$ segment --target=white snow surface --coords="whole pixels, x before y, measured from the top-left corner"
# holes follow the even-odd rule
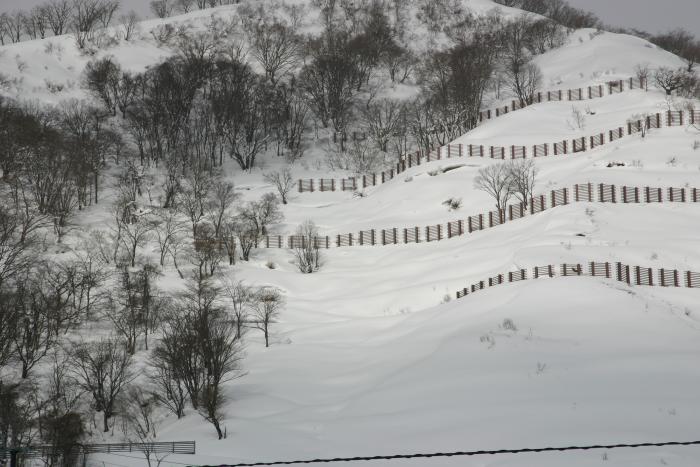
[[[245,376],[227,384],[226,440],[218,441],[211,426],[190,409],[184,419],[165,418],[158,435],[161,440],[197,440],[197,456],[168,456],[162,465],[231,463],[348,456],[697,439],[700,416],[700,291],[688,289],[633,288],[600,278],[560,278],[503,285],[456,301],[453,293],[472,282],[517,268],[563,262],[620,261],[648,266],[700,270],[700,205],[623,205],[578,204],[555,209],[470,236],[429,244],[332,249],[325,253],[325,265],[317,274],[298,274],[287,250],[258,250],[250,262],[224,268],[224,273],[257,285],[271,284],[283,289],[288,304],[274,328],[271,348],[264,348],[262,337],[252,330],[246,340]],[[290,233],[303,219],[313,219],[325,234],[445,222],[492,209],[489,198],[472,187],[477,170],[490,160],[460,159],[416,167],[358,199],[347,193],[295,193],[277,232]],[[584,154],[552,157],[537,161],[540,174],[536,192],[588,181],[644,186],[700,187],[700,150],[692,148],[700,133],[696,128],[653,129],[648,137],[631,136]],[[663,111],[668,103],[659,91],[625,93],[587,102],[538,104],[488,122],[455,141],[468,144],[536,144],[589,134],[623,125],[631,115]],[[680,67],[680,59],[636,37],[583,30],[572,33],[567,45],[536,58],[546,78],[545,89],[585,86],[633,75],[635,64]],[[4,93],[52,103],[85,94],[80,88],[81,71],[89,59],[78,54],[71,38],[67,36],[0,47],[0,72],[15,82]],[[686,447],[388,461],[374,461],[367,466],[533,466],[697,466],[699,447]],[[140,39],[99,53],[114,55],[127,68],[140,71],[173,52],[158,48],[146,32]],[[263,169],[244,174],[229,165],[229,174],[245,200],[273,190],[261,180]],[[86,210],[79,220],[84,229],[101,227],[108,216],[103,202]],[[231,15],[235,5],[169,19],[200,24],[213,15]],[[594,110],[582,131],[567,125],[572,106]],[[292,168],[296,177],[319,177],[313,153]],[[114,455],[96,456],[92,463],[128,466],[145,465],[138,459]],[[174,290],[182,286],[173,270],[167,269],[160,287]],[[465,0],[465,4],[483,13],[496,6],[489,0]],[[461,210],[449,213],[441,203],[450,196],[463,199]],[[434,177],[427,173],[436,167],[457,164],[465,166]],[[53,95],[47,88],[47,81],[66,85],[66,90]],[[271,156],[265,159],[266,171],[283,163]],[[514,321],[517,331],[502,328],[505,318]],[[612,160],[626,162],[626,167],[606,168]],[[145,31],[161,23],[158,19],[142,24]],[[264,267],[269,260],[278,266],[273,270]]]

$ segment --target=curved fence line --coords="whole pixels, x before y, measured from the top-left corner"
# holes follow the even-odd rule
[[[295,235],[270,235],[261,237],[255,246],[259,248],[304,248],[312,242],[316,247],[326,249],[335,247],[379,246],[433,242],[445,240],[483,230],[525,217],[537,214],[545,210],[578,202],[619,203],[627,204],[682,203],[700,203],[700,188],[676,187],[650,187],[620,186],[612,184],[603,184],[583,183],[552,190],[546,194],[533,196],[525,203],[511,204],[501,211],[495,210],[444,223],[424,226],[363,230],[356,233],[351,233],[311,237]]]
[[[620,262],[615,263],[590,261],[586,263],[564,263],[557,265],[534,266],[528,269],[520,269],[503,274],[499,274],[477,282],[456,292],[457,299],[461,298],[479,291],[502,284],[534,279],[557,277],[579,277],[583,276],[608,278],[634,286],[681,287],[690,288],[700,288],[700,272],[686,271],[680,271],[676,269],[655,268],[628,265]]]
[[[647,80],[636,77],[631,77],[626,79],[608,81],[604,84],[595,85],[570,89],[563,89],[537,92],[533,97],[533,103],[523,105],[518,99],[513,99],[509,104],[479,111],[477,126],[487,121],[538,103],[569,101],[579,101],[590,100],[635,89],[648,90]],[[349,137],[347,133],[333,133],[333,142],[345,141],[349,139],[361,141],[367,139],[367,132],[352,131]]]
[[[338,179],[297,179],[297,192],[302,193],[306,192],[353,191],[386,183],[411,168],[429,162],[466,157],[477,157],[501,160],[545,157],[555,155],[565,155],[586,152],[628,136],[640,133],[644,136],[649,130],[670,127],[679,127],[688,124],[693,125],[700,124],[700,110],[693,109],[684,111],[669,111],[647,115],[642,119],[628,121],[625,125],[593,135],[559,141],[554,143],[545,143],[528,146],[524,145],[496,146],[450,144],[429,152],[421,151],[405,156],[393,168],[374,174]]]

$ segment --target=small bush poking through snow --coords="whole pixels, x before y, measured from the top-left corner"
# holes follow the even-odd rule
[[[536,374],[539,375],[540,375],[544,373],[546,369],[547,365],[543,363],[539,362],[537,363]]]
[[[494,347],[496,343],[495,339],[492,335],[488,334],[485,334],[480,337],[480,342],[488,344],[488,348],[490,349]]]
[[[517,328],[512,319],[506,318],[503,322],[501,326],[504,330],[516,332]]]
[[[442,202],[443,205],[447,206],[449,212],[450,211],[454,211],[460,209],[462,205],[462,199],[460,198],[450,198]]]
[[[623,162],[615,161],[611,161],[605,166],[609,168],[614,167],[624,167],[626,164]]]
[[[65,87],[65,85],[60,83],[56,83],[46,79],[45,81],[47,89],[50,93],[55,94],[59,93],[64,91]]]
[[[696,150],[700,149],[700,140],[695,140],[692,145],[692,149],[695,150]]]
[[[269,269],[276,269],[277,266],[276,265],[273,261],[269,260],[266,263],[266,267]]]

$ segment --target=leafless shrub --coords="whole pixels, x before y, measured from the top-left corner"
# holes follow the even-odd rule
[[[269,183],[273,184],[277,190],[283,205],[287,205],[289,194],[294,190],[294,181],[291,172],[288,168],[286,168],[279,171],[271,172],[264,174],[264,179]]]
[[[266,347],[269,347],[270,326],[275,323],[279,315],[285,304],[284,298],[278,289],[270,287],[263,287],[256,294],[254,300],[255,327],[264,333],[265,343]]]
[[[298,227],[295,233],[295,239],[297,243],[293,249],[295,263],[300,271],[305,274],[313,273],[321,267],[322,263],[322,257],[320,247],[318,243],[318,230],[313,221],[307,220]]]
[[[507,165],[507,169],[509,173],[511,187],[511,191],[526,208],[530,199],[532,198],[537,177],[538,170],[533,159],[521,159],[511,161]]]
[[[131,356],[123,345],[115,339],[108,338],[93,342],[79,342],[75,344],[70,353],[70,365],[78,383],[83,390],[92,395],[93,401],[98,411],[103,413],[103,429],[105,433],[110,431],[109,421],[115,414],[118,399],[135,376],[131,369],[132,361]]]
[[[444,204],[448,209],[448,211],[454,211],[460,209],[462,205],[462,199],[460,198],[450,198],[442,202],[443,206]]]

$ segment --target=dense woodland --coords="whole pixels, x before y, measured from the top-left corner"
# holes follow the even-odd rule
[[[486,96],[509,95],[527,106],[542,87],[542,75],[532,57],[562,45],[573,28],[602,27],[598,19],[561,1],[500,0],[502,4],[541,14],[509,20],[497,12],[478,17],[451,0],[413,0],[419,19],[431,33],[448,38],[444,46],[427,55],[412,48],[406,0],[312,0],[310,7],[322,11],[323,24],[318,34],[306,34],[300,26],[303,8],[259,2],[242,3],[231,21],[212,20],[205,31],[163,22],[149,36],[172,53],[171,57],[139,74],[127,71],[109,54],[96,55],[115,41],[129,41],[141,34],[135,14],[120,15],[116,0],[53,0],[28,12],[3,13],[0,19],[1,44],[70,33],[89,60],[81,85],[91,97],[51,106],[2,97],[0,103],[0,448],[47,444],[56,447],[48,465],[71,465],[76,461],[71,446],[103,432],[142,443],[156,438],[155,414],[167,412],[176,417],[201,415],[221,438],[225,437],[223,383],[244,375],[243,346],[247,332],[260,332],[268,346],[271,329],[286,303],[283,294],[275,287],[252,287],[220,272],[252,257],[262,238],[283,220],[283,210],[294,182],[289,168],[265,174],[273,190],[258,200],[241,201],[223,167],[252,172],[264,158],[284,158],[291,166],[319,141],[324,141],[328,168],[361,174],[381,169],[409,151],[446,144],[475,126]],[[700,55],[698,42],[683,30],[648,38],[687,60],[686,69],[641,70],[670,94],[700,95],[694,66]],[[534,166],[520,164],[480,177],[485,191],[494,190],[494,183],[518,185],[511,192],[526,201],[534,183]],[[324,263],[311,219],[298,227],[297,234],[309,240],[291,253],[300,273],[314,273]],[[222,1],[158,0],[150,3],[158,17],[219,5]],[[104,230],[75,232],[82,211],[99,204],[110,216]],[[165,293],[158,282],[167,270],[175,270],[184,285],[178,294]],[[384,97],[382,85],[404,85],[413,91],[408,99]],[[146,362],[147,371],[136,371],[136,360]],[[344,138],[355,131],[367,138]]]

